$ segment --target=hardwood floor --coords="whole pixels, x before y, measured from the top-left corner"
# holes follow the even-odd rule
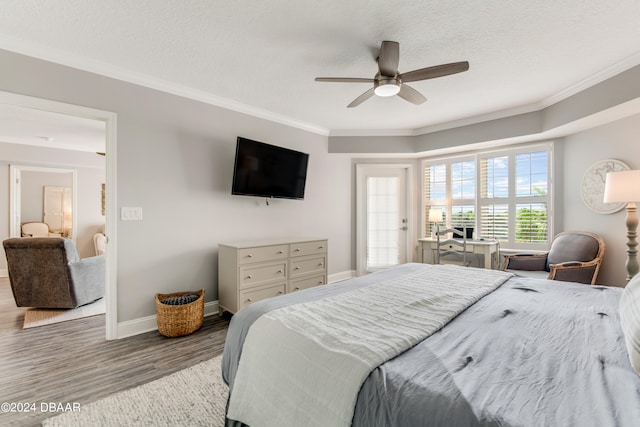
[[[206,317],[201,329],[190,335],[178,338],[165,338],[156,331],[120,340],[105,341],[104,315],[23,330],[22,325],[25,309],[16,307],[7,278],[0,278],[0,402],[36,403],[35,412],[21,413],[0,413],[0,426],[39,426],[42,420],[56,414],[41,411],[43,403],[78,403],[82,406],[104,397],[154,380],[214,357],[222,353],[229,320],[218,316]]]

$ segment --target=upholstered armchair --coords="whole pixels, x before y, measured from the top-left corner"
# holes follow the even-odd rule
[[[81,259],[72,240],[65,238],[32,238],[13,238],[2,241],[7,259],[10,283],[17,307],[59,308],[74,308],[104,297],[105,277],[105,263],[104,256],[100,256]]]
[[[589,284],[595,284],[602,260],[606,245],[601,236],[593,233],[578,231],[560,233],[554,237],[549,251],[541,254],[524,254],[506,255],[502,269],[520,276],[533,277]]]
[[[61,233],[53,233],[51,232],[48,224],[43,222],[26,222],[21,225],[21,233],[22,237],[61,237]]]

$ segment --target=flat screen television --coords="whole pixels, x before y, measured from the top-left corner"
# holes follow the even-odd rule
[[[304,199],[308,161],[309,155],[301,152],[272,145],[238,136],[237,142],[232,189],[232,195],[238,195],[255,196],[271,198]]]

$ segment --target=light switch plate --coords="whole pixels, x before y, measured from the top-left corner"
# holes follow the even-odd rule
[[[142,208],[140,207],[122,207],[121,210],[121,220],[142,220]]]

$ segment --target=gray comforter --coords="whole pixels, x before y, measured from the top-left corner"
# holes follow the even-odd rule
[[[353,426],[470,426],[485,425],[508,426],[640,426],[640,377],[632,371],[619,325],[618,306],[621,289],[515,277],[476,303],[439,331],[409,350],[380,366],[371,373],[360,390],[353,419]],[[407,264],[393,269],[343,282],[311,289],[256,303],[233,316],[229,330],[223,358],[223,377],[233,393],[233,383],[245,336],[252,322],[264,313],[280,307],[343,292],[421,268],[419,264]],[[228,420],[228,425],[237,424]]]

